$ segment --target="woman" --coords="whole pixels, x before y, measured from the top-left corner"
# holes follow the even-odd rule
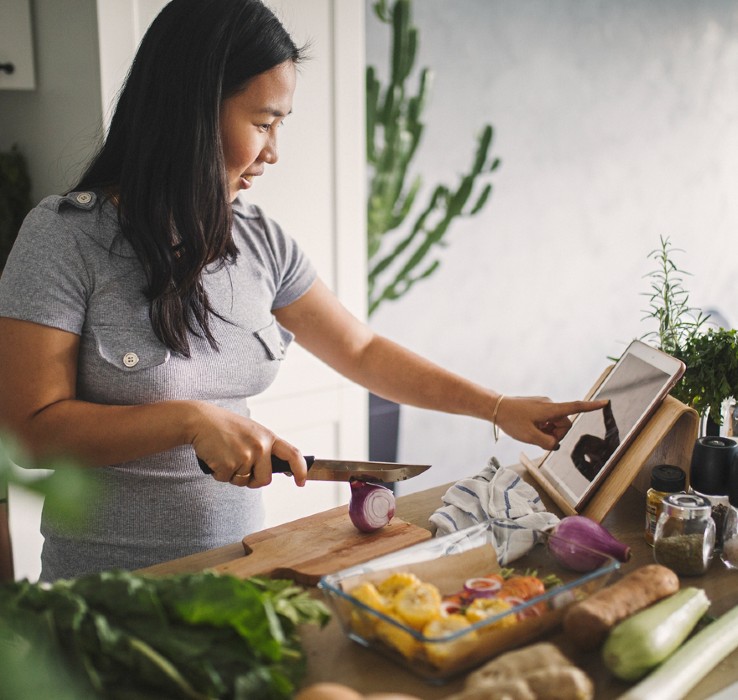
[[[229,543],[261,527],[262,507],[258,488],[271,483],[271,454],[289,461],[297,486],[305,484],[306,464],[298,449],[248,417],[247,398],[268,388],[292,338],[333,368],[376,393],[397,401],[489,420],[516,439],[553,449],[570,425],[567,415],[603,405],[579,402],[556,404],[537,398],[506,398],[452,374],[377,335],[353,317],[324,285],[293,240],[240,195],[277,160],[277,130],[292,108],[297,65],[304,56],[274,16],[258,0],[175,0],[165,7],[144,37],[120,97],[105,143],[71,193],[47,198],[27,217],[0,283],[0,423],[20,436],[37,455],[68,454],[91,466],[104,495],[81,504],[86,523],[82,534],[69,532],[46,511],[43,517],[42,581],[115,567],[136,568]],[[213,469],[212,478],[203,476],[197,465],[198,456]]]

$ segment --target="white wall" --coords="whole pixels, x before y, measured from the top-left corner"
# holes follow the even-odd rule
[[[36,76],[35,90],[0,90],[0,149],[6,150],[16,142],[27,158],[32,181],[32,198],[36,201],[47,195],[60,192],[71,186],[96,148],[101,131],[100,76],[97,47],[95,0],[33,0],[31,4]]]
[[[648,283],[642,276],[654,267],[646,257],[664,235],[685,252],[675,260],[694,276],[685,279],[695,305],[720,308],[732,324],[738,323],[738,301],[733,280],[738,272],[736,229],[738,221],[738,6],[733,0],[636,0],[626,3],[591,0],[517,0],[423,0],[413,4],[421,42],[419,64],[433,67],[437,81],[426,113],[427,132],[416,161],[428,185],[454,180],[471,159],[474,135],[486,121],[495,125],[495,150],[502,160],[491,202],[479,217],[455,225],[439,271],[398,303],[380,308],[371,324],[440,363],[509,394],[544,394],[561,401],[581,397],[608,363],[633,338],[653,328],[641,322]],[[432,472],[401,486],[401,492],[477,472],[493,454],[505,462],[516,461],[520,451],[539,453],[505,438],[494,445],[488,424],[403,408],[400,459],[434,463]],[[370,64],[385,65],[387,30],[372,17],[367,0],[367,56]]]

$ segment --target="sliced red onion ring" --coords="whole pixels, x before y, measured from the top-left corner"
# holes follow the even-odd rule
[[[352,481],[350,485],[351,489],[351,497],[349,507],[349,515],[352,522],[357,529],[363,532],[373,532],[387,525],[395,514],[395,497],[390,489],[382,485],[357,481]]]
[[[494,597],[501,588],[502,584],[499,580],[485,577],[476,577],[468,579],[464,584],[464,590],[473,597],[479,597],[483,598]]]

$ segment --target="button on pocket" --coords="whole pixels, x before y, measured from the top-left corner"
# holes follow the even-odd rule
[[[134,367],[139,362],[139,358],[137,354],[133,352],[127,352],[123,357],[123,364],[127,367]]]

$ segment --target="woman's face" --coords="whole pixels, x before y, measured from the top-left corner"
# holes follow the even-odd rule
[[[224,100],[221,106],[220,123],[221,140],[225,161],[230,201],[234,201],[240,190],[250,189],[252,178],[263,174],[265,164],[274,164],[278,161],[277,132],[284,119],[292,111],[292,102],[296,81],[296,70],[293,61],[287,61],[251,79],[244,90]]]

